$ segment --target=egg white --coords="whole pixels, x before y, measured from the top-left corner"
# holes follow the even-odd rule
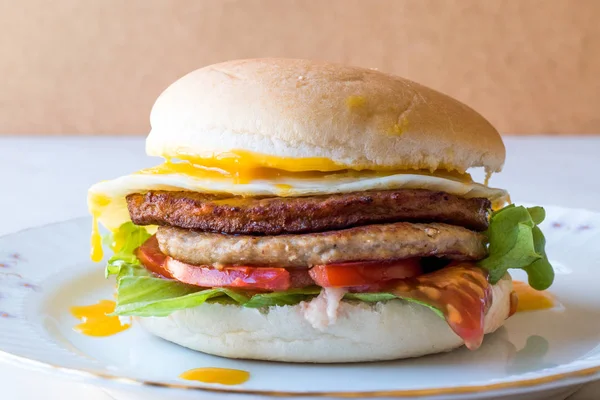
[[[358,176],[330,175],[324,178],[293,178],[285,177],[266,180],[259,179],[246,183],[236,183],[232,178],[210,179],[180,173],[166,174],[142,174],[136,173],[93,185],[88,191],[88,205],[91,211],[105,227],[112,230],[118,228],[121,224],[130,220],[126,205],[125,197],[129,194],[146,192],[152,190],[179,190],[209,193],[223,193],[244,196],[275,196],[290,197],[353,192],[371,190],[404,189],[426,189],[445,192],[468,198],[479,197],[487,198],[496,203],[503,202],[508,199],[508,194],[505,190],[492,188],[475,182],[467,182],[457,179],[432,175],[405,173],[398,173],[385,176]],[[97,201],[100,197],[104,201]]]

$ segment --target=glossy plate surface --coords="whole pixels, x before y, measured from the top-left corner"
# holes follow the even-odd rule
[[[546,235],[548,253],[558,275],[551,290],[559,304],[551,310],[518,313],[501,330],[487,337],[482,347],[473,353],[463,348],[449,353],[393,362],[325,365],[288,364],[224,359],[190,351],[150,336],[137,326],[111,337],[99,338],[84,336],[72,329],[78,322],[69,312],[70,306],[91,304],[113,297],[113,281],[104,279],[102,265],[93,263],[88,259],[90,219],[84,218],[28,230],[0,238],[0,349],[2,358],[36,368],[109,387],[128,388],[155,391],[161,386],[169,387],[174,395],[189,389],[209,390],[204,395],[217,396],[227,393],[264,395],[354,397],[398,396],[408,397],[435,396],[481,397],[492,394],[528,392],[589,381],[600,377],[600,292],[597,279],[600,262],[600,214],[579,210],[547,207],[547,220],[542,227]],[[236,387],[185,381],[177,378],[183,371],[200,367],[220,367],[248,370],[252,377],[245,383]],[[514,272],[515,279],[524,279],[523,275]]]

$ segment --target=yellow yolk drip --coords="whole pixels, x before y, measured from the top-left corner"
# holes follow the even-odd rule
[[[97,214],[93,214],[92,218],[91,248],[90,257],[92,261],[97,262],[101,261],[103,257],[102,240],[100,233],[99,234],[98,221],[97,222],[98,217]]]
[[[206,167],[219,168],[228,171],[236,171],[251,170],[259,168],[269,168],[292,172],[320,171],[325,172],[337,171],[347,169],[347,167],[328,158],[322,157],[313,157],[301,158],[272,156],[241,150],[234,150],[234,151],[217,154],[211,154],[207,156],[192,156],[184,154],[177,154],[172,157],[191,162],[192,164],[201,165]]]
[[[223,180],[232,179],[234,184],[246,184],[256,180],[275,180],[279,178],[286,177],[300,179],[321,178],[327,174],[336,173],[334,172],[308,171],[296,172],[292,172],[271,168],[262,167],[250,168],[242,168],[228,169],[213,167],[205,165],[193,164],[189,161],[177,162],[166,161],[168,162],[155,167],[139,171],[138,174],[150,175],[173,174],[178,174],[190,176],[197,178],[211,180]]]
[[[408,120],[405,118],[403,118],[397,122],[388,129],[387,132],[389,134],[398,136],[403,134],[406,130],[408,126]]]
[[[346,104],[349,109],[352,110],[360,109],[366,105],[366,99],[364,96],[356,95],[351,95],[353,96],[349,96],[346,100]]]
[[[274,186],[278,189],[283,191],[287,191],[293,188],[293,186],[288,184],[275,184]]]
[[[113,301],[107,300],[102,300],[96,304],[85,306],[76,306],[71,308],[71,314],[76,318],[82,321],[82,323],[74,327],[75,330],[87,336],[100,337],[110,336],[118,333],[130,328],[131,324],[122,324],[118,316],[107,316],[114,311],[117,304]]]
[[[215,180],[223,180],[232,179],[234,184],[246,184],[256,180],[301,179],[315,179],[322,180],[328,177],[350,177],[354,178],[375,177],[383,177],[391,175],[404,173],[433,176],[451,179],[467,183],[473,183],[471,174],[441,170],[434,173],[423,170],[407,170],[399,171],[382,169],[378,170],[352,170],[337,166],[335,170],[326,169],[329,164],[318,165],[317,158],[311,159],[305,159],[281,158],[281,160],[290,160],[298,163],[295,170],[286,165],[286,169],[262,166],[255,164],[218,163],[212,162],[216,159],[188,159],[184,156],[179,156],[180,162],[174,162],[170,160],[158,166],[136,172],[143,175],[158,175],[179,174],[200,179]],[[333,163],[330,159],[326,162]],[[283,187],[284,184],[277,184]]]
[[[487,169],[485,175],[484,184],[485,186],[489,186],[489,182],[491,178],[493,173],[491,171],[487,171]]]
[[[220,368],[199,368],[197,369],[193,369],[185,372],[180,375],[181,379],[197,381],[205,383],[216,383],[226,385],[237,385],[246,382],[250,376],[249,372],[241,370]]]
[[[91,195],[89,201],[89,208],[93,218],[92,222],[91,247],[91,251],[90,256],[93,262],[97,262],[101,261],[103,257],[102,240],[98,226],[98,219],[101,213],[102,208],[106,207],[110,203],[110,199],[108,197],[100,195]]]
[[[492,211],[496,211],[501,209],[503,208],[507,205],[512,203],[510,196],[511,195],[506,194],[506,196],[500,198],[493,201],[492,202],[491,207],[492,205]]]
[[[174,162],[168,161],[160,165],[150,168],[138,171],[137,174],[150,175],[181,174],[182,175],[192,176],[198,178],[214,180],[225,179],[230,177],[230,175],[227,171],[196,165],[189,162]]]
[[[513,287],[518,299],[517,312],[539,310],[553,308],[555,303],[553,295],[546,291],[537,291],[525,283],[520,281],[513,281]]]
[[[267,170],[271,173],[276,172],[281,176],[287,176],[302,179],[303,175],[284,174],[288,172],[296,173],[343,172],[351,170],[357,172],[378,172],[387,175],[398,173],[413,173],[414,170],[402,170],[392,167],[378,167],[355,165],[351,167],[324,157],[310,157],[302,158],[273,156],[242,150],[235,150],[228,152],[203,156],[188,155],[184,153],[173,154],[167,157],[167,165],[171,159],[179,159],[204,168],[220,169],[231,175],[247,175],[251,178],[255,171]],[[450,173],[454,176],[470,176],[469,174],[443,170],[442,173],[446,174]],[[307,177],[319,176],[314,174]]]
[[[323,172],[331,172],[344,171],[346,167],[326,158],[315,157],[311,158],[295,158],[264,155],[247,151],[239,150],[205,157],[190,156],[183,154],[177,154],[175,158],[188,162],[196,168],[204,169],[203,176],[209,179],[219,178],[217,169],[221,171],[221,177],[232,177],[235,184],[244,184],[259,179],[271,180],[284,176],[299,178],[311,178],[323,176]],[[172,163],[167,160],[167,165],[177,165],[182,163]],[[184,172],[180,168],[179,172]]]

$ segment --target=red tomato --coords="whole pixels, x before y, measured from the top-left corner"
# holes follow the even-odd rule
[[[289,272],[283,268],[263,268],[239,266],[225,267],[218,269],[206,266],[194,266],[169,258],[166,264],[166,269],[171,273],[174,278],[182,282],[198,286],[207,287],[223,287],[253,289],[259,289],[273,291],[281,291],[289,289],[291,285]]]
[[[167,278],[174,278],[163,266],[165,264],[167,256],[161,252],[156,236],[154,234],[136,250],[136,256],[149,271]]]
[[[137,256],[145,267],[150,271],[166,278],[175,279],[184,283],[204,287],[218,287],[241,288],[252,290],[281,291],[309,286],[316,284],[323,287],[348,287],[352,291],[362,292],[381,291],[386,281],[409,278],[422,274],[419,258],[390,261],[349,262],[315,266],[311,269],[293,269],[266,267],[238,266],[213,267],[192,265],[172,259],[161,252],[156,237],[152,236],[136,252]]]
[[[422,274],[422,270],[419,258],[412,258],[403,260],[385,261],[349,262],[324,265],[318,265],[310,269],[309,273],[312,278],[319,286],[326,287],[358,287],[380,283],[391,280],[398,279],[404,279],[416,276]]]
[[[156,239],[153,235],[137,250],[136,254],[144,266],[149,270],[164,277],[175,279],[181,282],[202,287],[221,287],[238,288],[273,291],[282,291],[292,288],[309,286],[314,284],[306,269],[265,268],[261,267],[239,266],[229,266],[218,268],[207,266],[198,266],[185,263],[172,259],[161,252]]]

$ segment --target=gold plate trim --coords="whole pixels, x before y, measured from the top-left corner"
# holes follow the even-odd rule
[[[168,383],[130,378],[101,373],[85,369],[76,369],[64,367],[0,351],[0,355],[4,355],[8,359],[27,365],[49,368],[68,374],[89,378],[104,379],[109,381],[131,385],[186,390],[204,391],[208,392],[230,394],[257,395],[275,397],[305,397],[372,398],[394,397],[401,398],[484,393],[507,389],[532,387],[548,383],[556,382],[570,378],[587,377],[600,373],[600,366],[591,367],[580,370],[529,379],[510,382],[504,382],[486,385],[480,385],[423,389],[354,392],[295,392],[221,388],[222,387],[204,387],[175,383]]]

